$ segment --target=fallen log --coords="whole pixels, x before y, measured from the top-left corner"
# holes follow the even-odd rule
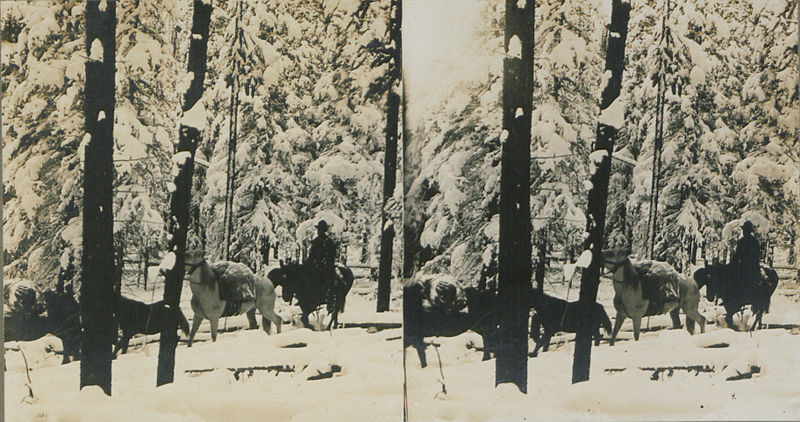
[[[234,378],[238,381],[241,375],[245,374],[250,378],[258,371],[275,372],[276,376],[283,372],[288,373],[295,372],[295,367],[291,365],[272,365],[268,366],[255,366],[245,367],[225,368],[233,374]],[[222,368],[202,368],[200,369],[188,369],[183,372],[191,376],[194,376],[215,371]]]
[[[335,373],[341,372],[341,368],[342,369],[340,365],[334,365],[336,364],[332,365],[330,371],[322,372],[317,375],[310,376],[306,379],[309,380],[318,380],[323,379],[332,378]]]
[[[342,324],[342,328],[355,328],[374,329],[377,331],[381,331],[387,329],[391,329],[402,328],[402,323],[398,322],[364,322],[360,323],[350,322],[346,322]]]

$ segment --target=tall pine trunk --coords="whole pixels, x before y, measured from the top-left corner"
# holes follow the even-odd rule
[[[189,225],[189,211],[191,196],[191,185],[194,166],[194,155],[201,138],[201,129],[191,124],[201,124],[186,116],[196,114],[188,112],[196,106],[203,108],[202,104],[197,104],[202,96],[206,69],[207,49],[212,5],[204,0],[194,0],[190,47],[188,59],[188,72],[192,77],[190,86],[184,94],[182,107],[184,116],[179,129],[179,140],[176,150],[176,161],[179,171],[174,180],[175,189],[170,198],[170,216],[169,231],[171,235],[171,242],[169,252],[174,258],[173,268],[166,271],[164,301],[173,312],[168,312],[163,321],[158,360],[157,379],[157,386],[173,382],[174,377],[175,351],[178,339],[177,330],[178,319],[176,312],[179,308],[184,270],[187,232]]]
[[[505,49],[503,84],[503,122],[502,157],[500,189],[499,260],[498,311],[499,319],[499,333],[496,354],[496,385],[509,382],[515,384],[523,394],[527,392],[527,322],[529,311],[528,299],[531,287],[531,248],[530,183],[530,151],[531,129],[534,25],[534,1],[526,1],[523,9],[516,0],[506,0]]]
[[[115,80],[115,36],[116,26],[115,1],[110,0],[105,3],[105,10],[100,10],[100,2],[86,2],[86,51],[88,58],[85,65],[85,93],[84,110],[86,131],[90,138],[85,150],[83,185],[84,194],[82,228],[83,246],[80,300],[83,329],[81,346],[80,386],[98,385],[106,394],[111,395],[111,373],[112,345],[116,336],[113,316],[115,271],[114,262],[112,193],[113,176],[113,136]]]
[[[631,5],[629,1],[613,0],[611,20],[606,55],[605,71],[610,71],[611,75],[603,89],[600,106],[601,114],[597,129],[597,138],[590,159],[596,164],[596,169],[591,178],[592,186],[589,192],[587,230],[589,234],[585,248],[592,253],[591,263],[582,273],[579,297],[579,318],[574,355],[572,381],[574,383],[589,380],[592,334],[592,307],[596,300],[604,245],[603,239],[610,172],[614,140],[623,121],[620,114],[624,111],[621,103],[614,104],[620,94],[624,64],[624,50]]]
[[[387,205],[393,196],[396,182],[398,137],[398,129],[400,114],[401,97],[394,91],[394,86],[401,78],[401,22],[402,17],[401,0],[392,0],[392,11],[390,35],[391,40],[394,44],[390,71],[395,82],[391,84],[387,97],[387,118],[385,138],[386,146],[384,160],[384,177],[383,204],[381,217],[381,242],[377,298],[377,312],[384,312],[389,310],[392,272],[393,243],[395,234],[394,223],[387,214]]]

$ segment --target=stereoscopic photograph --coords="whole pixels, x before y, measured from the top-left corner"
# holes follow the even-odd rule
[[[168,0],[0,1],[0,61],[2,149],[3,421],[392,421],[799,420],[800,414],[800,107],[798,2],[788,0]]]
[[[5,421],[265,420],[398,420],[402,384],[400,247],[401,205],[397,156],[401,110],[400,5],[398,1],[324,0],[101,1],[2,1],[3,250],[5,307]]]

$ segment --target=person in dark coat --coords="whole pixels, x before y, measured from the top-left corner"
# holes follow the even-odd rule
[[[751,221],[745,221],[742,226],[742,236],[737,242],[733,258],[733,263],[739,275],[739,287],[745,289],[754,284],[758,277],[760,266],[761,249],[758,241],[753,235],[754,227]]]
[[[335,262],[337,254],[337,249],[335,244],[331,238],[327,235],[328,225],[325,220],[320,220],[316,226],[318,235],[311,242],[307,260],[307,264],[311,275],[320,286],[322,291],[326,298],[330,298],[331,289],[335,276]]]

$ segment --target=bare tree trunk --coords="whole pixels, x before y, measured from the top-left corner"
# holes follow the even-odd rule
[[[624,65],[624,51],[631,5],[629,1],[613,0],[605,68],[612,73],[603,90],[600,105],[601,117],[597,127],[597,137],[591,159],[597,164],[596,158],[601,158],[591,179],[592,186],[589,192],[587,228],[589,235],[585,248],[592,252],[591,264],[582,273],[579,297],[579,316],[573,364],[572,383],[589,380],[592,337],[592,320],[591,309],[596,300],[604,243],[603,238],[612,153],[614,141],[619,129],[614,123],[621,124],[611,111],[613,105],[618,98],[621,88]]]
[[[105,2],[105,10],[100,10],[98,2],[86,2],[86,51],[88,58],[85,65],[86,76],[84,110],[86,132],[91,136],[85,150],[83,184],[83,235],[82,280],[80,294],[81,315],[83,323],[80,372],[80,386],[98,385],[106,394],[111,395],[111,373],[112,345],[115,339],[113,311],[115,270],[114,264],[112,191],[113,177],[113,130],[115,99],[115,37],[116,27],[115,0]]]
[[[400,115],[401,97],[395,90],[395,85],[400,82],[401,77],[402,59],[401,29],[402,19],[402,0],[391,0],[390,41],[391,58],[389,72],[392,79],[387,95],[387,117],[385,138],[386,144],[384,159],[384,179],[383,204],[381,217],[381,242],[377,298],[377,312],[389,311],[392,271],[393,244],[395,234],[394,223],[388,213],[387,206],[394,193],[397,168],[398,128]]]
[[[171,215],[169,231],[172,237],[169,253],[174,254],[174,264],[172,269],[166,272],[164,300],[171,310],[163,320],[158,359],[157,386],[173,382],[174,377],[175,349],[177,345],[177,312],[179,308],[185,260],[186,241],[189,224],[189,209],[191,197],[192,176],[194,167],[194,155],[201,138],[200,129],[182,121],[179,130],[179,141],[176,154],[187,153],[186,160],[175,160],[179,163],[179,171],[175,179],[175,189],[170,198]],[[193,76],[190,86],[184,94],[183,103],[184,118],[202,97],[206,68],[208,38],[212,5],[203,0],[195,0],[188,62],[188,72]]]
[[[530,158],[534,32],[534,1],[527,1],[522,9],[516,0],[506,0],[505,49],[503,84],[503,120],[502,159],[500,185],[499,261],[498,304],[499,327],[496,354],[496,384],[514,383],[522,393],[527,393],[528,314],[530,310],[528,302],[531,285]]]
[[[389,92],[387,102],[387,110],[386,148],[384,162],[384,184],[382,218],[382,228],[377,298],[377,312],[389,311],[390,301],[390,290],[392,270],[393,245],[395,232],[393,222],[387,214],[386,206],[394,194],[394,186],[396,181],[397,161],[398,124],[400,101],[400,96],[394,92]]]
[[[242,11],[242,5],[241,0],[237,4],[237,13],[235,23],[235,28],[234,45],[232,51],[233,64],[232,62],[229,126],[226,189],[226,199],[224,215],[224,233],[225,237],[224,254],[224,260],[231,260],[231,255],[230,248],[232,231],[234,226],[233,221],[234,210],[233,209],[235,189],[236,159],[235,155],[237,147],[239,92],[240,87],[239,78],[240,65],[238,52],[241,45],[240,32],[239,28]]]

